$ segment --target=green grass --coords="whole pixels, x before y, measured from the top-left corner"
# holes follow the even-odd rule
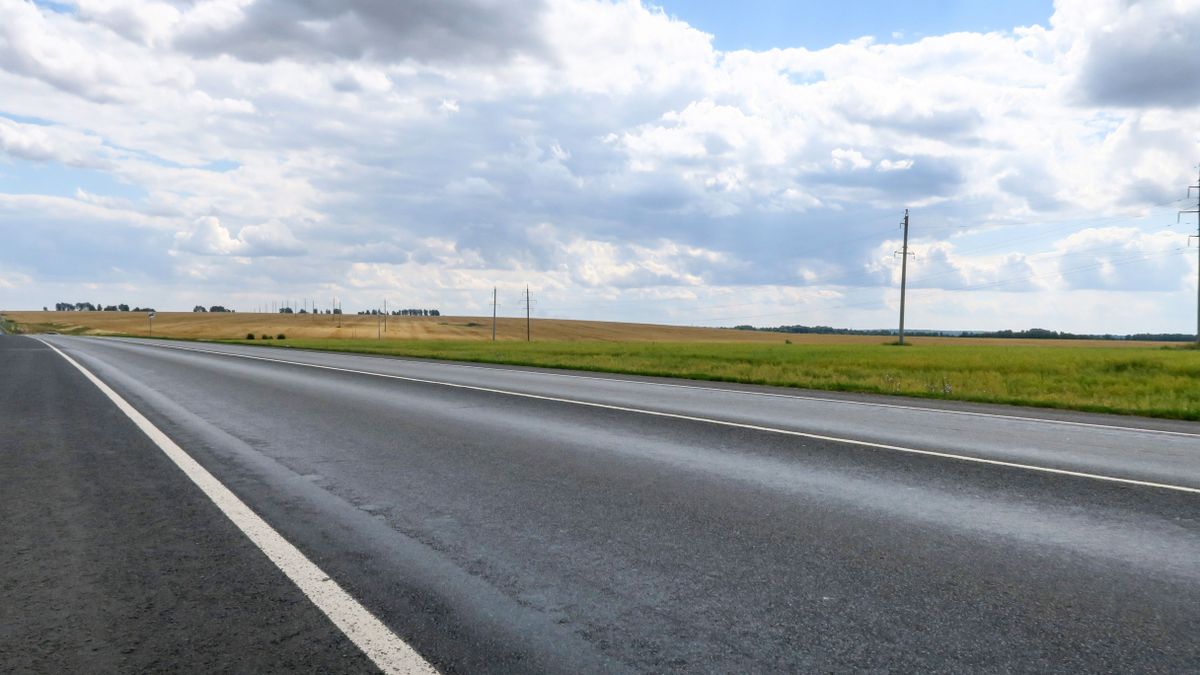
[[[18,328],[17,323],[1,315],[0,316],[0,329],[9,334],[14,334],[18,333]]]
[[[692,343],[539,342],[483,342],[290,339],[272,341],[274,346],[610,372],[841,391],[864,392],[1200,420],[1200,350],[1173,348],[1091,348],[971,345],[915,345],[901,350],[883,344],[777,345]]]

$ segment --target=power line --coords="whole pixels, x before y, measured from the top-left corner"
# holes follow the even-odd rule
[[[1091,252],[1116,248],[1124,246],[1123,244],[1109,244],[1061,252],[1053,254],[1032,254],[1038,257],[1038,261],[1043,261]],[[921,276],[916,279],[916,283],[924,284],[928,281],[963,274],[963,269],[952,269],[941,273]],[[715,309],[750,306],[758,303],[746,302],[742,302],[734,304],[701,306],[690,306],[689,310]],[[980,287],[997,284],[1002,285],[1037,278],[1037,274],[1024,276],[983,283]],[[873,292],[878,292],[880,287],[877,283],[856,288],[850,293]],[[785,306],[796,306],[809,305],[809,300],[798,301],[778,304]],[[975,286],[969,285],[961,285],[944,288],[940,290],[968,290]],[[697,317],[707,320],[719,320],[739,317]],[[1113,261],[1106,261],[1087,268],[1101,267]],[[814,284],[811,287],[827,286],[832,284],[826,282]],[[874,299],[867,303],[859,303],[855,306],[875,303]],[[1054,276],[1060,273],[1051,273],[1045,277]],[[1069,270],[1061,273],[1068,274],[1073,270]],[[1169,253],[1180,249],[1172,249]],[[863,280],[867,280],[871,277],[867,276]],[[779,315],[783,312],[772,314]]]
[[[1185,248],[1179,248],[1112,261],[1107,261],[1053,273],[1028,275],[979,284],[939,289],[945,291],[955,292],[974,290],[1011,284],[1030,280],[1046,278],[1064,278],[1075,274],[1109,266],[1120,267],[1164,256],[1177,254]],[[728,321],[791,315],[796,313],[792,310],[751,315],[734,315],[719,317],[704,317],[708,321]],[[878,304],[878,299],[865,301],[813,307],[814,310],[828,311],[837,309],[852,308]],[[880,289],[872,288],[867,290],[877,291]]]
[[[1049,223],[1058,223],[1053,227],[1044,229],[1038,232],[973,247],[955,248],[955,255],[963,256],[1001,249],[1020,243],[1033,241],[1080,228],[1080,220],[1073,218],[1068,220],[1030,222],[1007,224],[1001,227],[1024,227]],[[874,274],[870,272],[854,271],[814,279],[805,283],[805,287],[837,285],[860,285],[873,287]],[[599,308],[624,307],[640,304],[655,304],[663,302],[662,298],[648,299],[629,299],[607,302],[560,306],[542,309],[548,312],[561,312],[575,310],[593,310]],[[1045,252],[1028,254],[1027,258],[1049,259],[1097,249],[1101,246],[1058,253]],[[745,302],[692,305],[691,310],[727,309],[752,304]],[[1110,221],[1129,220],[1124,216],[1110,216],[1089,220],[1089,226]],[[921,282],[952,275],[959,272],[952,270],[947,272],[920,277]],[[846,241],[853,241],[860,238],[851,238]],[[1104,249],[1111,244],[1103,244]]]
[[[1198,178],[1197,185],[1188,187],[1187,196],[1190,197],[1193,189],[1197,190],[1197,208],[1187,210],[1179,211],[1177,215],[1177,222],[1182,215],[1186,213],[1196,213],[1198,222],[1197,231],[1198,257],[1197,301],[1197,324],[1196,343],[1200,346],[1200,178]],[[1188,244],[1190,245],[1191,236],[1188,236]]]

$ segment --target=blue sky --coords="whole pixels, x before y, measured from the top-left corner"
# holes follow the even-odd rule
[[[834,2],[819,0],[742,0],[738,2],[722,2],[699,0],[663,0],[656,3],[667,12],[714,36],[714,46],[723,50],[799,47],[819,49],[869,35],[879,42],[908,42],[922,37],[962,31],[973,32],[1011,31],[1015,26],[1048,25],[1054,4],[1045,0],[1008,0],[1001,2],[939,0]]]
[[[988,329],[1040,327],[1078,332],[1195,331],[1196,249],[1174,217],[1200,156],[1200,89],[1179,84],[1200,81],[1200,3],[1108,0],[988,3],[662,2],[662,6],[630,0],[440,0],[437,14],[414,0],[308,3],[135,0],[73,0],[54,5],[0,2],[0,308],[28,308],[79,300],[181,309],[216,304],[245,309],[288,298],[338,299],[351,311],[382,306],[437,307],[446,314],[485,315],[495,286],[504,311],[515,311],[527,284],[538,301],[535,316],[708,325],[820,324],[864,328],[893,326],[898,308],[898,223],[905,208],[913,214],[907,324],[917,328]]]

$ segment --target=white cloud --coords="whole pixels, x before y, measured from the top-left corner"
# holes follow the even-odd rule
[[[871,166],[872,162],[864,157],[862,153],[856,150],[850,149],[836,148],[831,153],[833,167],[838,170],[854,170],[867,168]]]
[[[0,289],[17,289],[31,284],[32,278],[25,274],[13,271],[5,271],[0,276]]]
[[[76,0],[77,13],[82,18],[104,26],[125,38],[153,47],[161,45],[169,39],[182,16],[181,12],[173,5],[163,2],[128,0]]]
[[[213,216],[198,218],[190,228],[175,234],[175,251],[205,255],[254,257],[265,256],[292,256],[304,253],[304,248],[286,225],[274,221],[262,224],[245,226],[235,236]]]
[[[1091,103],[1138,108],[1160,106],[1175,108],[1193,106],[1200,102],[1200,89],[1187,85],[1200,79],[1200,59],[1196,58],[1197,46],[1200,42],[1200,4],[1178,0],[1143,0],[1136,2],[1121,0],[1069,0],[1058,5],[1059,25],[1076,36],[1072,57],[1078,62],[1076,85],[1081,96]]]

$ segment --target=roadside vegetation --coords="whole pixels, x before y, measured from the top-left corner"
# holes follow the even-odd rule
[[[276,346],[516,365],[522,365],[771,385],[824,390],[892,394],[932,398],[1047,407],[1193,420],[1200,420],[1200,351],[1170,347],[1115,348],[1009,345],[914,344],[911,348],[896,349],[883,344],[780,344],[613,342],[504,342],[291,339],[273,342]]]
[[[5,316],[0,315],[0,327],[5,333],[14,334],[19,332],[19,327],[17,323]]]

